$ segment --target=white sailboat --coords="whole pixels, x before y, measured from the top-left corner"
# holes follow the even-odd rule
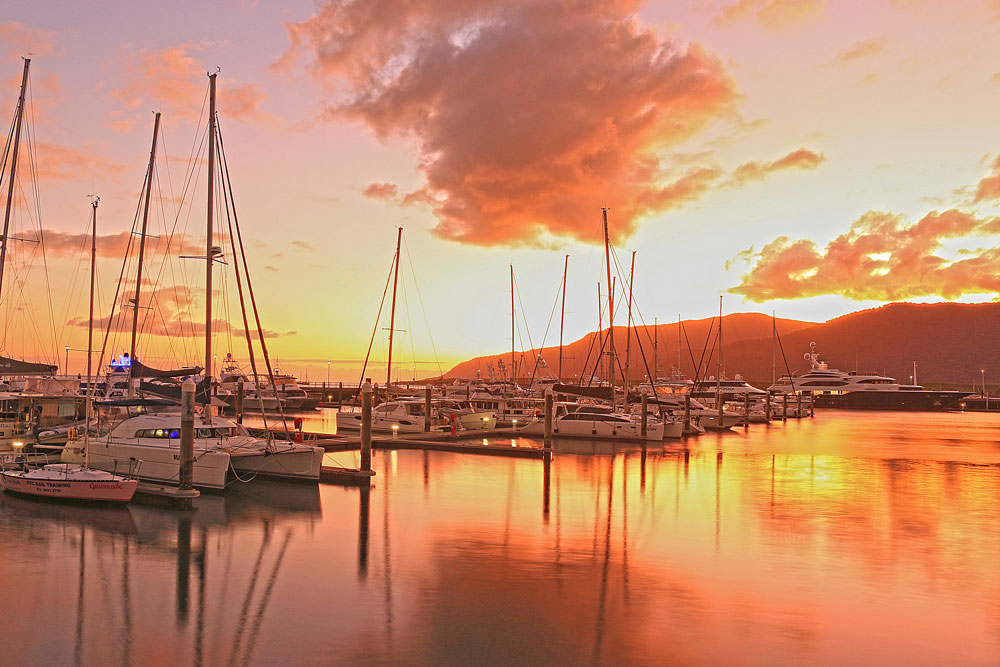
[[[295,443],[256,438],[240,425],[212,414],[212,405],[209,401],[195,421],[193,483],[195,487],[219,490],[224,488],[230,473],[241,481],[258,476],[314,482],[318,482],[324,453],[322,448]],[[135,459],[143,461],[140,475],[143,479],[176,484],[179,480],[181,414],[175,409],[153,413],[141,411],[146,401],[139,399],[114,402],[124,407],[138,408],[140,412],[117,424],[106,437],[94,445],[94,464],[106,470],[125,460]],[[211,336],[212,308],[212,268],[222,249],[213,245],[213,207],[216,137],[215,90],[215,74],[210,74],[208,190],[208,224],[206,257],[206,316],[205,331],[206,359],[205,369],[206,379],[210,380],[212,364]]]
[[[129,476],[90,467],[89,429],[84,429],[84,446],[85,456],[83,465],[65,462],[45,465],[38,469],[4,470],[0,473],[0,484],[5,490],[26,495],[82,501],[103,502],[130,502],[137,488],[139,481],[134,476],[141,464],[134,459],[129,459]],[[92,373],[93,321],[96,252],[96,215],[99,199],[93,201],[90,301],[87,359],[86,423],[90,423],[93,395]]]

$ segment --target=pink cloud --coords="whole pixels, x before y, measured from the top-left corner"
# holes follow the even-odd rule
[[[1000,247],[960,252],[961,259],[950,261],[935,254],[946,240],[1000,234],[1000,218],[979,218],[955,208],[942,212],[933,211],[914,224],[907,224],[901,216],[872,210],[855,221],[848,232],[839,236],[820,251],[812,241],[781,237],[768,244],[758,253],[747,251],[739,256],[753,263],[739,285],[729,290],[756,302],[834,294],[857,300],[891,301],[924,296],[940,296],[949,300],[968,293],[1000,293],[1000,275],[996,268],[1000,259]]]
[[[371,183],[363,189],[362,193],[365,197],[390,201],[395,200],[398,195],[398,186],[388,183]]]
[[[738,0],[725,5],[720,9],[719,20],[723,22],[730,22],[751,19],[766,27],[774,29],[783,29],[803,22],[822,12],[827,0]]]
[[[121,86],[112,90],[112,94],[127,109],[132,111],[161,109],[172,116],[195,121],[201,112],[208,85],[206,73],[209,68],[195,55],[203,46],[195,44],[181,44],[159,50],[125,54],[124,59],[128,64],[124,70],[124,79]],[[266,97],[257,84],[238,85],[221,75],[217,78],[218,108],[221,117],[249,121],[273,121],[275,117],[262,111],[260,105]],[[120,130],[130,129],[135,122],[134,118],[112,120],[113,127]]]
[[[792,168],[809,169],[816,169],[825,159],[823,155],[804,148],[800,148],[776,160],[768,162],[753,161],[742,164],[735,169],[731,177],[730,182],[735,185],[742,185],[749,181],[762,180],[769,174],[775,171]]]
[[[620,240],[635,231],[639,218],[683,205],[705,189],[706,172],[677,176],[661,165],[659,157],[732,110],[738,95],[720,60],[700,47],[662,39],[634,18],[640,1],[603,0],[460,0],[453,2],[369,0],[324,3],[313,18],[287,27],[293,45],[277,65],[284,68],[308,52],[313,72],[331,91],[330,117],[360,119],[381,139],[408,138],[418,145],[425,186],[403,200],[430,205],[438,222],[433,232],[446,239],[481,245],[542,243],[546,234],[592,241],[591,229],[605,203],[615,210],[615,234]]]
[[[55,31],[38,29],[16,22],[2,22],[0,26],[0,44],[4,50],[5,60],[11,61],[18,57],[27,57],[30,55],[44,55],[52,52],[55,38]]]

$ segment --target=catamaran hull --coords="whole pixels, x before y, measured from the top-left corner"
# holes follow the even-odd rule
[[[0,475],[0,484],[6,491],[23,495],[56,499],[101,502],[129,502],[135,493],[138,481],[133,479],[97,480],[33,479],[24,477],[20,472],[5,472]]]
[[[298,445],[288,450],[263,453],[256,452],[245,454],[233,453],[231,457],[232,468],[238,477],[244,478],[249,474],[263,477],[297,481],[314,482],[319,481],[324,452],[323,448]]]
[[[91,443],[91,467],[111,472],[127,468],[132,460],[141,461],[139,477],[143,480],[175,485],[179,484],[180,453],[179,448],[169,447],[152,447],[113,441],[109,443]],[[193,476],[193,485],[199,489],[224,490],[231,459],[229,452],[196,449],[194,453]]]

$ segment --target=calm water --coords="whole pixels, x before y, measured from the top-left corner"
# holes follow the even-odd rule
[[[370,493],[330,486],[308,487],[258,483],[199,500],[196,512],[184,514],[142,506],[103,510],[47,504],[0,494],[2,664],[658,664],[999,664],[1000,654],[1000,416],[975,414],[915,415],[822,412],[813,420],[765,426],[643,450],[584,442],[560,443],[551,465],[538,461],[410,451],[375,453],[376,482]],[[357,465],[356,453],[330,455],[341,465]]]

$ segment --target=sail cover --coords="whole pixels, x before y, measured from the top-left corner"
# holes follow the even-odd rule
[[[612,396],[610,387],[604,386],[592,386],[572,385],[556,383],[551,387],[555,393],[559,393],[583,397],[605,400],[611,400]]]
[[[202,367],[188,367],[172,370],[163,370],[152,368],[141,363],[138,359],[133,359],[130,365],[130,372],[132,377],[145,378],[161,378],[180,377],[201,374]]]
[[[46,364],[28,362],[0,356],[0,375],[45,375],[54,374],[57,370],[57,366]]]

